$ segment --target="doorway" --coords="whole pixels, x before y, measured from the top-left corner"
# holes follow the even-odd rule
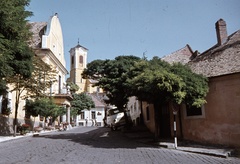
[[[171,138],[171,132],[170,117],[170,112],[168,107],[167,104],[163,104],[165,105],[162,105],[160,112],[160,123],[159,121],[160,125],[159,127],[160,129],[160,138]]]

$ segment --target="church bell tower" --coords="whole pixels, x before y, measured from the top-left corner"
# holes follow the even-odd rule
[[[82,73],[87,64],[87,55],[88,49],[80,45],[78,41],[78,45],[70,49],[70,64],[70,81],[78,85],[79,86],[79,90],[76,92],[79,93],[86,91],[87,86],[86,85],[86,80],[82,78]]]

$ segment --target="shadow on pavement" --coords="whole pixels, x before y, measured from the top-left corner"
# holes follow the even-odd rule
[[[45,138],[57,140],[62,140],[62,142],[72,141],[81,145],[86,145],[97,148],[111,148],[109,149],[116,148],[135,148],[133,149],[140,147],[153,147],[152,145],[148,145],[143,143],[135,142],[134,139],[133,139],[126,137],[122,131],[111,131],[110,128],[100,127],[81,127],[79,128],[75,128],[67,131],[50,133],[46,134],[42,134],[38,136],[35,136],[35,138]]]

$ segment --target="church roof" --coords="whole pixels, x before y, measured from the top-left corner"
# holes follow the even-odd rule
[[[78,43],[78,45],[73,48],[84,48],[82,49],[89,50],[87,48],[83,46]]]

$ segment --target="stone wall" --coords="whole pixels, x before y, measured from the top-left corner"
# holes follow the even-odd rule
[[[0,136],[7,136],[12,135],[14,134],[13,125],[13,121],[14,119],[10,117],[3,115],[0,114]],[[18,118],[18,125],[24,124],[28,124],[32,128],[36,126],[40,126],[40,124],[43,124],[39,121],[35,121],[31,119],[22,119]]]
[[[6,116],[2,115],[0,115],[0,136],[4,136],[13,134],[13,127],[12,129],[13,125],[13,119],[10,118]]]

